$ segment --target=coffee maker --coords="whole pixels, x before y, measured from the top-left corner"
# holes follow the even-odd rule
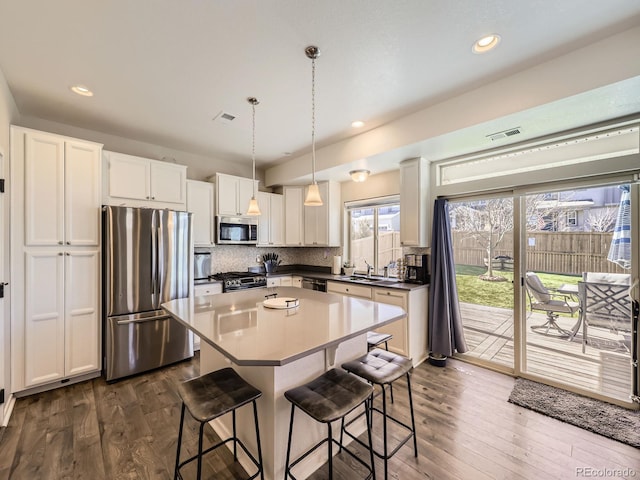
[[[429,256],[425,254],[405,254],[405,269],[404,282],[410,283],[425,284],[429,283]]]

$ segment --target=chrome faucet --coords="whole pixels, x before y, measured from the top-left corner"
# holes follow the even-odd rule
[[[367,275],[366,273],[367,278],[369,278],[371,277],[371,273],[373,268],[365,259],[364,262],[367,266]]]

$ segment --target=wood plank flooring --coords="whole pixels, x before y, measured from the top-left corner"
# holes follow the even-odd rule
[[[565,479],[586,477],[607,478],[640,478],[640,450],[508,403],[507,399],[513,386],[514,378],[454,360],[449,360],[445,369],[424,364],[415,369],[412,378],[418,435],[418,458],[414,457],[411,441],[390,460],[390,478],[404,480]],[[9,425],[0,435],[0,480],[117,479],[172,479],[180,410],[180,403],[176,391],[178,383],[199,373],[199,360],[195,359],[109,385],[101,378],[18,400]],[[225,449],[206,459],[204,478],[245,478]],[[400,379],[394,389],[395,403],[392,407],[394,414],[409,423],[406,383]],[[185,455],[196,451],[197,423],[189,421],[184,435]],[[336,477],[343,480],[352,480],[353,474],[345,472]],[[382,478],[382,461],[376,463],[378,478]],[[215,434],[207,427],[208,441],[213,441]],[[186,469],[185,476],[194,474],[193,470]],[[320,471],[313,478],[324,478]]]

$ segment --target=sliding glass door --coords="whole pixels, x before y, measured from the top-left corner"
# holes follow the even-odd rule
[[[638,251],[631,232],[637,232],[638,213],[636,203],[638,184],[585,184],[559,190],[518,191],[510,194],[451,200],[449,206],[457,284],[465,337],[470,351],[461,356],[468,361],[618,402],[628,402],[633,392],[633,377],[632,360],[634,343],[630,289],[635,273]]]
[[[629,291],[637,248],[632,245],[631,184],[596,186],[585,184],[577,188],[539,192],[523,196],[525,214],[523,219],[524,251],[523,263],[525,312],[523,335],[522,373],[542,378],[550,382],[621,401],[628,401],[632,390],[632,321]]]
[[[465,338],[469,349],[465,356],[471,361],[505,371],[512,372],[514,368],[514,224],[514,199],[510,196],[492,196],[450,202],[449,208],[457,283]]]

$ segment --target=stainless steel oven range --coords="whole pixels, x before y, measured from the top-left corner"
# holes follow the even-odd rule
[[[212,276],[213,279],[222,281],[223,293],[251,288],[257,288],[266,287],[267,283],[265,275],[259,273],[245,272],[229,272],[225,273],[219,273]]]

